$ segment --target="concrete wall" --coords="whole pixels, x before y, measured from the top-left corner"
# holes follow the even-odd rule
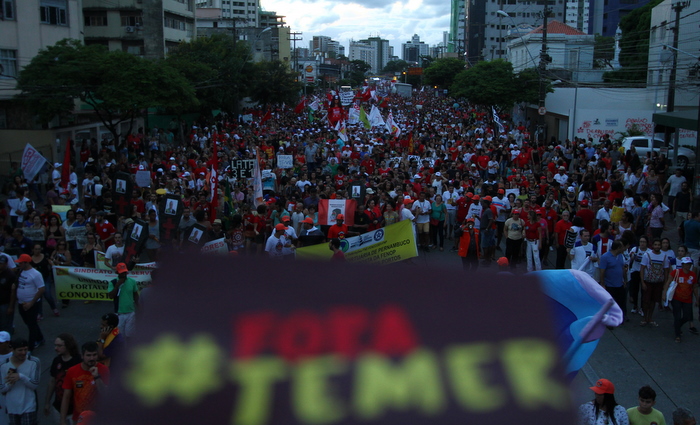
[[[44,157],[52,163],[57,162],[56,147],[54,132],[51,130],[0,130],[0,174],[5,176],[9,171],[11,162],[14,161],[20,163],[25,146],[28,143],[41,152]]]

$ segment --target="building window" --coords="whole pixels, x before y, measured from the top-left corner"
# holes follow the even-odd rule
[[[121,22],[121,26],[123,27],[143,26],[142,16],[142,12],[120,12]]]
[[[67,12],[67,0],[41,0],[40,5],[40,17],[41,23],[55,25],[68,25]]]
[[[106,12],[84,12],[84,24],[87,28],[87,26],[108,26],[107,16]]]
[[[15,20],[14,0],[0,0],[1,4],[0,5],[0,20]]]
[[[0,64],[2,67],[2,74],[0,78],[7,78],[11,77],[15,78],[18,76],[17,71],[17,54],[16,50],[0,49]]]

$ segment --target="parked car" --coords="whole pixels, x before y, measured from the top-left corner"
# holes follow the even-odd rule
[[[641,159],[645,158],[648,153],[655,151],[663,154],[665,149],[666,158],[672,161],[674,156],[674,149],[672,144],[667,149],[663,140],[645,136],[635,136],[631,137],[624,137],[622,145],[626,153],[633,145],[637,153]],[[696,157],[695,152],[687,148],[679,147],[678,152],[677,164],[671,165],[683,169],[695,165]]]

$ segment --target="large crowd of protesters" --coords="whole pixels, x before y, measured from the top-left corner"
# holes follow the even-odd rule
[[[674,169],[662,153],[642,156],[608,136],[599,139],[535,140],[532,122],[516,122],[506,113],[496,119],[488,109],[425,92],[416,92],[412,98],[389,95],[373,102],[385,116],[390,110],[397,127],[377,126],[369,129],[349,119],[351,114],[330,95],[316,112],[285,106],[246,111],[238,117],[201,118],[184,130],[175,119],[168,128],[141,129],[120,141],[78,140],[72,147],[71,163],[54,163],[32,181],[26,181],[18,164],[13,164],[6,187],[7,202],[0,206],[0,268],[4,275],[15,268],[38,271],[46,287],[25,301],[32,304],[31,312],[21,311],[24,322],[35,329],[26,345],[32,350],[44,341],[37,324],[43,316],[42,298],[56,316],[68,303],[55,297],[51,267],[75,265],[95,268],[95,251],[106,252],[106,265],[122,276],[128,273],[123,262],[124,240],[136,218],[149,222],[148,237],[140,261],[157,261],[164,251],[181,251],[184,235],[197,223],[207,229],[206,240],[225,239],[228,249],[241,255],[265,255],[279,261],[294,257],[295,248],[327,242],[334,260],[344,260],[339,240],[407,220],[413,221],[419,254],[428,258],[436,251],[460,258],[465,270],[506,267],[516,273],[550,268],[582,270],[609,290],[629,321],[629,314],[640,314],[641,326],[655,326],[654,310],[664,306],[671,281],[676,290],[669,302],[674,314],[674,337],[681,342],[681,328],[687,321],[694,334],[693,303],[697,306],[696,270],[700,256],[700,211],[693,209],[693,197],[683,169]],[[185,208],[174,240],[162,242],[158,224],[160,203],[166,194],[180,197]],[[114,183],[118,171],[136,176],[138,171],[150,173],[150,184],[140,187],[134,182],[130,214],[116,214]],[[357,209],[349,227],[341,215],[332,226],[320,224],[318,204],[321,199],[356,199]],[[13,332],[12,315],[20,294],[5,285],[0,280],[0,331]],[[242,177],[237,160],[258,160],[262,193],[256,195],[255,175]],[[278,155],[292,155],[291,168],[279,168]],[[343,120],[347,132],[341,136],[332,122]],[[52,209],[58,205],[69,206],[64,219]],[[359,183],[364,188],[362,199],[349,189]],[[71,229],[85,227],[79,241]]]

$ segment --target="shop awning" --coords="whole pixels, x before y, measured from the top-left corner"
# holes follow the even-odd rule
[[[676,128],[679,128],[696,131],[700,130],[698,122],[698,109],[686,110],[662,113],[653,113],[653,122],[657,125]]]

